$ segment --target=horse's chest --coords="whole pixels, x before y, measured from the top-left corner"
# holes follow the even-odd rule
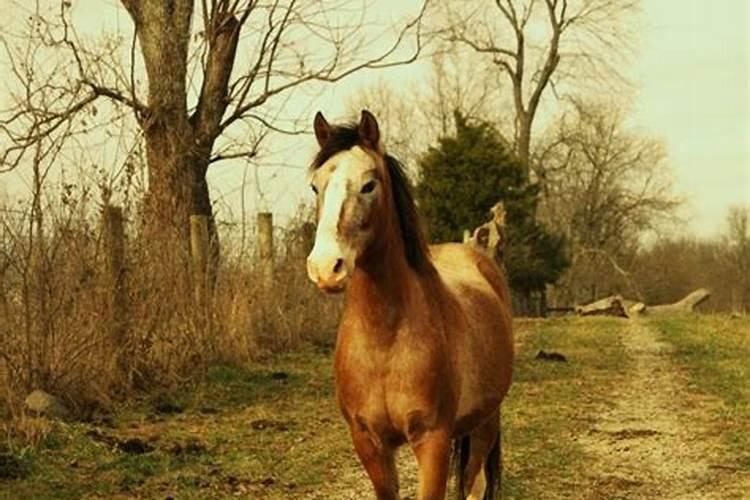
[[[408,439],[434,424],[441,417],[440,412],[453,406],[444,402],[454,399],[444,381],[448,379],[444,372],[446,364],[441,364],[439,357],[433,353],[410,349],[373,350],[360,352],[352,345],[345,351],[337,352],[336,382],[339,401],[345,416],[351,425],[381,436],[390,436],[397,441],[401,438]]]

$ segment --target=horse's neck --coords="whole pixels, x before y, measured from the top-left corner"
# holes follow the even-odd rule
[[[359,317],[359,322],[376,335],[392,334],[393,330],[408,312],[410,298],[416,288],[420,286],[419,278],[407,263],[402,243],[396,240],[389,243],[382,251],[359,264],[347,289],[347,311]]]

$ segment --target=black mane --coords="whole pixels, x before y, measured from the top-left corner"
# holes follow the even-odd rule
[[[389,175],[394,202],[397,213],[405,250],[406,259],[410,266],[418,272],[434,269],[429,256],[429,250],[416,207],[410,183],[402,165],[397,159],[385,153],[383,158]],[[348,150],[355,146],[368,148],[361,140],[356,123],[331,127],[331,135],[315,157],[311,166],[311,170],[316,170],[337,153]]]

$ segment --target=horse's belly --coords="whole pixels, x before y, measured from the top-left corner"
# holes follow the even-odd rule
[[[455,344],[457,368],[460,384],[457,415],[459,420],[477,414],[490,413],[495,410],[507,392],[511,381],[513,353],[511,334],[510,316],[499,313],[502,305],[496,295],[487,294],[484,290],[464,285],[458,288],[457,296],[466,317],[465,328],[460,331],[455,331],[453,340]]]

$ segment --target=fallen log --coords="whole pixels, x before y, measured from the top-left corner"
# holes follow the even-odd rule
[[[651,306],[647,306],[643,312],[648,315],[669,314],[677,314],[694,312],[695,308],[710,297],[710,291],[704,288],[700,288],[692,292],[682,299],[674,303]]]
[[[589,304],[575,306],[575,314],[582,316],[592,316],[603,315],[629,318],[641,314],[651,315],[668,314],[680,314],[693,312],[697,306],[710,297],[710,290],[700,288],[692,292],[682,299],[674,303],[649,306],[641,302],[625,299],[619,295],[614,295],[600,299]]]
[[[584,316],[597,316],[601,315],[621,317],[628,317],[627,311],[625,305],[625,300],[619,295],[612,295],[585,305],[579,305],[574,308],[577,315]]]

